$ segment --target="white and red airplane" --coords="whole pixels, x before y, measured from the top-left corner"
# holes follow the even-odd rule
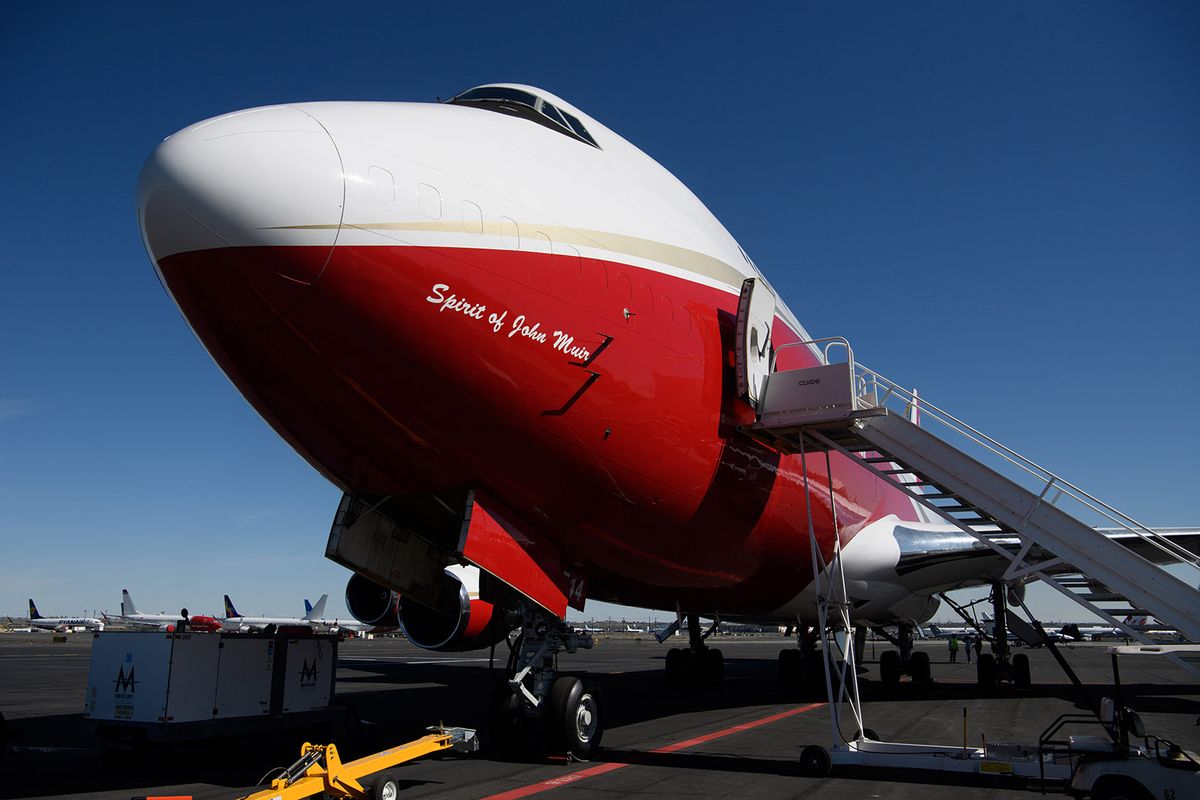
[[[190,615],[185,607],[177,614],[170,614],[163,612],[140,612],[136,607],[128,590],[122,589],[121,612],[116,621],[137,627],[148,627],[163,631],[175,632],[181,620],[186,619],[188,627],[193,631],[208,632],[217,632],[221,630],[221,620],[207,615]]]
[[[443,103],[322,102],[255,108],[205,120],[168,137],[147,160],[139,183],[139,217],[146,245],[162,282],[212,357],[264,419],[303,457],[345,493],[336,532],[383,514],[370,556],[355,561],[340,534],[331,536],[330,556],[356,569],[346,593],[351,612],[365,623],[396,618],[414,643],[443,650],[489,646],[517,626],[523,633],[510,661],[512,695],[500,697],[498,719],[524,737],[589,755],[603,731],[597,695],[587,681],[554,675],[554,655],[591,642],[564,624],[566,608],[594,599],[650,608],[675,608],[691,623],[688,656],[719,672],[720,653],[704,647],[696,619],[815,620],[804,475],[798,457],[782,455],[737,432],[755,413],[735,388],[735,317],[744,280],[757,281],[751,335],[764,349],[812,339],[729,232],[678,179],[640,150],[571,103],[533,86],[494,84],[471,89]],[[834,453],[831,476],[809,460],[817,540],[828,555],[833,543],[833,494],[855,618],[880,624],[926,621],[938,607],[934,592],[987,579],[1004,566],[958,528],[932,520],[895,488]],[[779,354],[779,369],[819,365],[822,355],[813,347],[793,347]]]

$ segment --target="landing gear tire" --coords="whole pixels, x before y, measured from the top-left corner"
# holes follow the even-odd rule
[[[545,756],[545,736],[540,715],[527,713],[523,699],[506,688],[498,689],[490,707],[488,728],[491,745],[505,758],[519,760],[531,759],[539,760]]]
[[[800,756],[799,766],[802,773],[810,777],[824,777],[829,775],[832,765],[829,753],[822,747],[815,745],[811,745],[804,748]]]
[[[598,687],[592,680],[584,680],[574,676],[559,676],[553,684],[545,706],[547,742],[552,752],[566,752],[578,760],[587,761],[598,751],[603,732],[601,712],[602,700]]]
[[[869,728],[865,728],[856,732],[856,733],[852,740],[857,740],[862,739],[872,741],[880,741],[880,738],[877,732]]]
[[[682,651],[678,648],[672,648],[666,653],[665,664],[665,679],[668,684],[678,684],[683,682],[682,669],[683,671],[682,656]]]
[[[722,651],[713,647],[704,651],[701,657],[701,668],[700,673],[703,679],[712,682],[718,682],[722,680],[724,676],[724,661]]]
[[[994,655],[989,653],[985,653],[980,655],[977,661],[977,680],[978,686],[981,690],[990,692],[996,688],[997,682],[997,666]]]
[[[1031,672],[1029,659],[1027,655],[1022,652],[1013,656],[1012,663],[1013,684],[1017,689],[1028,690],[1031,686]]]
[[[910,674],[913,681],[919,683],[932,683],[932,676],[930,660],[928,653],[919,651],[912,654],[910,661]]]
[[[400,788],[399,781],[395,773],[390,771],[386,771],[376,775],[370,786],[370,795],[371,800],[397,800],[400,792]]]
[[[887,650],[880,656],[880,674],[881,682],[886,686],[894,686],[898,684],[900,680],[901,672],[900,653],[895,650]]]
[[[779,680],[783,684],[789,686],[797,686],[801,684],[803,671],[803,659],[801,651],[797,649],[785,649],[780,651],[778,659]]]

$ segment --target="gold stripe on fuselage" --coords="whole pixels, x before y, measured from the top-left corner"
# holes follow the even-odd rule
[[[525,230],[544,234],[553,242],[585,247],[656,262],[711,279],[739,291],[746,276],[721,260],[694,250],[638,237],[614,233],[549,225],[531,226],[518,226],[518,231]],[[314,230],[344,227],[381,231],[385,230],[453,233],[460,234],[472,233],[461,223],[446,221],[423,222],[385,222],[277,226],[269,228],[275,230]],[[481,234],[502,237],[510,234],[502,230],[500,221],[486,221]]]

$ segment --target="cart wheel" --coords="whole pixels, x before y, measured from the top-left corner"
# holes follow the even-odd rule
[[[912,654],[910,660],[910,674],[914,682],[923,683],[932,683],[931,667],[928,653],[921,651]]]
[[[888,650],[881,654],[880,661],[880,677],[883,684],[890,686],[894,686],[899,683],[901,670],[900,655],[898,651],[894,650]]]
[[[374,800],[397,800],[400,791],[399,782],[394,772],[388,771],[384,771],[376,775],[370,787],[370,797]]]
[[[810,777],[824,777],[829,775],[832,765],[830,756],[824,748],[816,745],[811,745],[804,748],[800,757],[800,769],[803,774]]]
[[[602,701],[598,687],[592,680],[585,681],[573,676],[561,676],[553,683],[546,707],[546,722],[548,743],[553,751],[568,752],[575,758],[582,761],[588,760],[597,752],[603,732],[601,705]]]
[[[1027,654],[1021,653],[1013,656],[1012,662],[1013,674],[1013,682],[1016,688],[1021,689],[1029,689],[1031,685],[1031,672],[1029,659]]]
[[[1134,779],[1123,776],[1114,776],[1110,775],[1101,777],[1094,785],[1089,795],[1093,800],[1155,800],[1150,792]]]

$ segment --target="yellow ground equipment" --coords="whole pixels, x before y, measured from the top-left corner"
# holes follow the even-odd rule
[[[302,744],[299,759],[271,782],[270,788],[249,795],[239,800],[292,800],[322,793],[331,798],[372,798],[376,800],[395,800],[399,792],[399,783],[390,768],[429,754],[447,750],[471,753],[479,748],[474,730],[462,728],[431,727],[425,737],[349,762],[342,763],[335,745]]]

